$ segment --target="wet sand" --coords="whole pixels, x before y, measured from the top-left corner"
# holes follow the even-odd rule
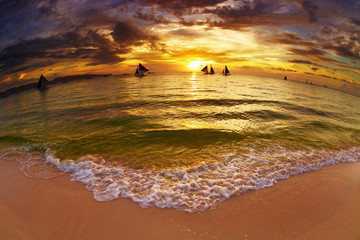
[[[45,239],[123,239],[249,239],[264,239],[268,240],[277,239],[356,240],[360,239],[360,163],[329,166],[317,171],[294,176],[289,179],[278,182],[275,186],[257,191],[252,191],[237,197],[232,197],[215,210],[201,213],[189,214],[172,209],[142,208],[137,204],[128,199],[119,199],[108,202],[96,202],[91,193],[80,183],[70,181],[69,175],[65,174],[48,180],[25,177],[18,169],[18,163],[11,161],[0,160],[0,239],[10,240],[15,239]]]

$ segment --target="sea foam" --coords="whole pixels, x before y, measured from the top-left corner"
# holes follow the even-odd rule
[[[129,198],[143,207],[174,208],[189,212],[205,211],[214,208],[230,197],[252,190],[256,190],[274,185],[279,180],[287,178],[292,175],[319,169],[324,166],[340,163],[360,161],[360,147],[354,147],[346,150],[328,151],[323,150],[317,151],[313,150],[307,151],[290,151],[280,147],[276,152],[265,152],[259,153],[252,151],[247,154],[230,154],[223,157],[225,161],[209,164],[201,164],[195,167],[184,169],[155,170],[151,169],[134,169],[129,167],[107,163],[102,157],[89,155],[80,158],[75,161],[71,160],[60,161],[49,149],[46,154],[46,163],[56,166],[61,171],[71,173],[72,180],[85,184],[87,189],[93,192],[96,201],[109,201],[120,197]]]

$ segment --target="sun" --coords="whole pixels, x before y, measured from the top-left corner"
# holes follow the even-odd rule
[[[191,62],[186,66],[192,70],[196,70],[200,67],[204,65],[206,65],[206,63],[202,61],[193,61]]]

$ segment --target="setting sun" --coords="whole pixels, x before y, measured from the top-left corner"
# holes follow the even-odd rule
[[[200,68],[202,66],[206,65],[206,63],[202,61],[193,61],[186,66],[192,70],[198,70],[198,68]]]

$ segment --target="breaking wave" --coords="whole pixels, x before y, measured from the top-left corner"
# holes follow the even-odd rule
[[[165,170],[135,169],[129,167],[107,163],[101,156],[87,155],[75,161],[71,160],[61,161],[48,150],[46,154],[46,163],[53,165],[61,171],[71,173],[72,180],[85,184],[87,189],[93,192],[96,201],[109,201],[120,197],[129,198],[143,207],[174,208],[189,212],[195,212],[213,209],[230,197],[244,193],[250,190],[256,190],[274,185],[278,181],[294,175],[313,170],[317,170],[327,165],[341,163],[358,162],[360,157],[360,147],[355,147],[344,150],[324,151],[326,150],[314,151],[316,150],[290,152],[280,147],[276,154],[267,152],[257,153],[251,150],[249,154],[234,154],[223,156],[224,161],[210,164],[201,164],[195,167],[186,169],[169,169]]]

